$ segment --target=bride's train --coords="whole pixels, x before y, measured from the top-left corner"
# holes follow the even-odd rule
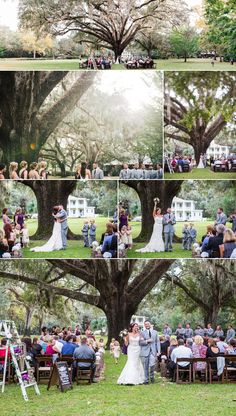
[[[140,344],[139,346],[140,337],[134,337],[130,335],[129,338],[129,342],[127,354],[128,358],[124,368],[119,378],[118,379],[117,384],[124,385],[134,385],[143,384],[145,379],[144,374],[144,369],[141,361],[140,354]]]
[[[164,242],[162,237],[163,227],[163,217],[157,217],[159,216],[155,217],[155,221],[153,231],[151,238],[149,242],[144,248],[138,249],[137,248],[136,252],[145,253],[159,252],[163,252],[165,251]]]
[[[40,247],[40,246],[32,248],[30,251],[35,252],[48,252],[61,250],[63,248],[61,230],[61,223],[59,222],[55,222],[54,224],[52,236],[50,238],[44,245]]]

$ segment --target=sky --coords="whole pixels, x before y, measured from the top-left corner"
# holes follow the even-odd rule
[[[0,0],[0,25],[8,26],[9,28],[13,30],[17,30],[17,26],[18,22],[17,14],[18,0]],[[202,1],[203,0],[185,0],[189,6],[201,5]]]

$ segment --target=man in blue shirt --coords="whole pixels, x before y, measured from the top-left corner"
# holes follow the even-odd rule
[[[65,341],[66,341],[62,348],[61,354],[64,355],[73,355],[75,350],[78,346],[76,343],[76,336],[69,335],[66,339]]]

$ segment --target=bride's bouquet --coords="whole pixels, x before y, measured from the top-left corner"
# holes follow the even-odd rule
[[[154,204],[156,205],[160,203],[160,199],[157,197],[155,198],[154,199]]]
[[[125,329],[121,331],[119,335],[122,339],[123,338],[127,336],[128,335],[128,331],[129,330]]]

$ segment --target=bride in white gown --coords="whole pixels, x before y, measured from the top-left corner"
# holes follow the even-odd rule
[[[199,163],[197,167],[199,169],[204,169],[205,168],[203,160],[203,155],[201,155],[200,158]]]
[[[52,235],[50,238],[47,242],[47,243],[42,246],[35,247],[30,250],[30,251],[35,252],[48,252],[61,250],[63,248],[61,230],[61,223],[56,218],[55,220]],[[58,210],[58,207],[54,207],[54,214],[56,214]]]
[[[128,385],[136,385],[144,383],[144,370],[140,356],[140,349],[139,340],[140,342],[139,326],[136,324],[132,324],[130,328],[129,334],[127,336],[125,340],[125,344],[128,345],[127,356],[127,361],[123,369],[121,374],[118,379],[117,384]]]
[[[161,214],[161,209],[156,207],[155,203],[153,214],[154,222],[153,232],[150,240],[148,244],[143,248],[136,250],[136,252],[145,253],[150,252],[148,253],[155,252],[164,252],[165,249],[162,235],[163,233],[163,217]]]

